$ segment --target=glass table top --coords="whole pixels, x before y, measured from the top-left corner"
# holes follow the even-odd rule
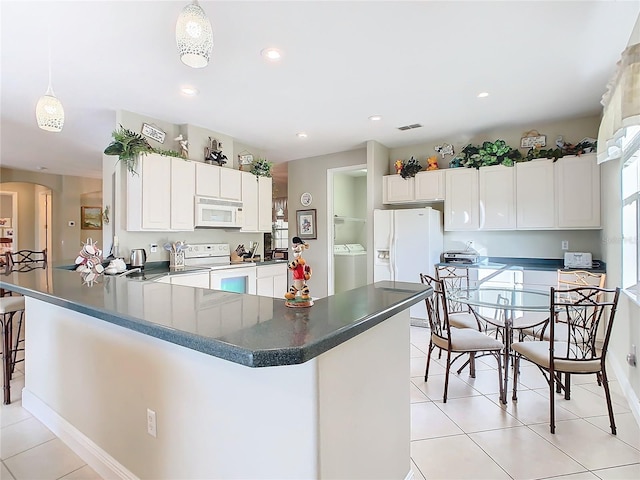
[[[475,288],[451,290],[447,291],[447,297],[454,302],[458,302],[473,306],[497,308],[508,310],[548,311],[550,307],[550,292],[498,287],[473,287]]]

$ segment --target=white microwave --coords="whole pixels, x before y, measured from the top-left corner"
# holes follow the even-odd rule
[[[243,206],[242,202],[218,199],[209,197],[195,196],[195,227],[237,228],[241,228],[243,223]]]

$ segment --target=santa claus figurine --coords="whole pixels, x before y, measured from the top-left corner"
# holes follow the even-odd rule
[[[309,288],[305,282],[310,279],[312,272],[311,268],[302,257],[302,252],[310,246],[299,237],[292,237],[293,260],[288,263],[288,269],[292,271],[293,281],[291,286],[285,296],[286,300],[285,305],[289,307],[308,307],[314,304],[310,296]]]

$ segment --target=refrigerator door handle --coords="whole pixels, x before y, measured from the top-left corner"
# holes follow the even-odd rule
[[[390,247],[390,263],[391,281],[397,281],[398,275],[397,269],[396,254],[396,241],[397,241],[396,237],[395,224],[392,224],[391,232]]]

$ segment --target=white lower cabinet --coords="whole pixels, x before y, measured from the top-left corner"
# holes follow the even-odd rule
[[[446,196],[444,204],[444,229],[448,231],[463,230],[477,230],[479,226],[478,183],[478,170],[471,168],[456,168],[445,170]]]
[[[173,275],[169,276],[171,285],[179,285],[192,287],[199,288],[210,288],[210,271],[202,271],[202,272],[186,274]]]
[[[557,271],[524,270],[522,279],[516,286],[523,289],[549,292],[550,287],[557,286],[557,280],[558,276]]]
[[[256,294],[262,296],[280,298],[284,296],[288,289],[287,276],[288,271],[286,262],[279,264],[260,266],[257,268],[256,283]]]

